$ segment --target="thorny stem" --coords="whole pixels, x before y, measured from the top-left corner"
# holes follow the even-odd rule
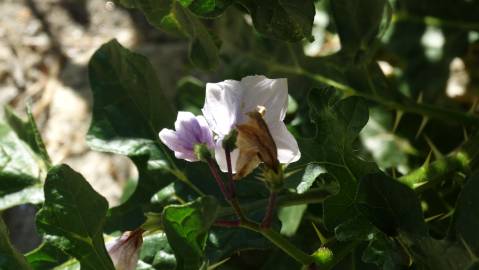
[[[275,209],[276,204],[276,200],[277,194],[275,191],[271,191],[269,198],[267,207],[265,215],[261,224],[261,227],[264,228],[268,228],[271,226],[273,214]]]

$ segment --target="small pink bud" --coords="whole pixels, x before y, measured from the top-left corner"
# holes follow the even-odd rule
[[[138,229],[134,231],[128,231],[122,234],[122,236],[106,244],[106,247],[109,254],[116,270],[135,270],[139,257],[140,248],[143,242],[142,233],[145,231],[142,229]]]

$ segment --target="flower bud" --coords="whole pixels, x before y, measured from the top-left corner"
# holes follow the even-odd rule
[[[138,229],[134,231],[128,231],[122,234],[122,236],[106,244],[106,248],[109,254],[114,266],[116,270],[132,270],[136,269],[137,264],[139,257],[140,248],[143,242],[142,234],[144,230],[142,229]]]

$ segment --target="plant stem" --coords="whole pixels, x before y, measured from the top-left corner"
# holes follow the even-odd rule
[[[261,227],[264,228],[270,228],[272,221],[272,219],[275,208],[277,194],[275,191],[271,191],[270,194],[266,211],[265,215],[261,224]]]
[[[225,149],[225,153],[227,164],[228,175],[229,183],[229,189],[231,198],[236,198],[236,192],[235,183],[233,177],[232,168],[231,155],[231,151]]]
[[[448,121],[468,125],[479,126],[479,117],[473,114],[439,107],[422,103],[419,103],[406,99],[401,102],[390,100],[383,97],[362,91],[335,80],[322,75],[313,73],[301,67],[296,67],[263,61],[272,70],[294,75],[303,76],[319,83],[331,86],[348,96],[354,95],[359,96],[382,105],[388,108],[396,110],[400,110],[405,112],[423,115],[431,118],[447,120]],[[258,61],[258,58],[253,59]]]
[[[216,167],[216,165],[212,159],[210,157],[207,161],[209,167],[212,174],[215,179],[217,184],[220,189],[221,192],[226,200],[226,201],[230,201],[230,197],[224,185],[224,183]]]
[[[304,265],[310,265],[314,261],[313,257],[305,253],[299,249],[295,246],[289,241],[276,231],[269,228],[261,228],[258,224],[254,223],[245,223],[241,222],[241,227],[254,231],[262,235],[290,256],[300,263]]]

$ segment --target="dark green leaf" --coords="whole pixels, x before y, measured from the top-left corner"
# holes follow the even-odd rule
[[[380,232],[374,234],[374,237],[369,243],[362,255],[362,260],[365,262],[375,264],[381,269],[388,270],[393,270],[408,269],[409,261],[408,255],[405,252],[402,247],[391,238],[388,237],[382,233]]]
[[[22,254],[15,250],[12,246],[10,242],[7,228],[2,218],[0,216],[0,269],[3,269],[7,270],[11,269],[22,270],[28,270],[32,268],[30,268]]]
[[[103,234],[103,225],[108,207],[106,199],[97,193],[83,177],[66,165],[60,165],[52,168],[49,172],[44,186],[45,194],[45,201],[44,205],[37,215],[37,227],[44,232],[51,235],[55,235],[61,238],[52,242],[55,246],[79,260],[83,269],[100,270],[115,270],[104,245]]]
[[[383,17],[384,11],[387,1],[383,0],[335,0],[330,1],[332,16],[338,32],[341,42],[341,48],[342,52],[353,55],[355,60],[360,52],[363,54],[367,53],[380,31],[380,25]]]
[[[218,208],[217,202],[214,197],[202,197],[194,201],[183,205],[172,205],[165,208],[163,212],[163,225],[169,242],[176,256],[177,260],[178,270],[196,270],[205,265],[204,251],[209,228],[215,220]]]
[[[238,1],[249,10],[255,27],[260,33],[273,38],[288,41],[299,41],[305,38],[310,38],[315,12],[314,4],[312,0],[293,1],[285,0],[267,0],[263,1],[245,0]]]
[[[344,222],[336,227],[334,231],[336,239],[340,241],[363,240],[367,240],[369,236],[374,230],[373,226],[363,215],[359,214]]]
[[[368,175],[361,180],[358,188],[357,205],[361,212],[376,226],[388,235],[393,236],[400,234],[405,234],[409,237],[414,236],[428,236],[428,230],[423,215],[418,197],[413,190],[401,183],[379,171],[378,173]]]
[[[177,85],[176,98],[178,106],[178,110],[185,111],[189,111],[197,115],[201,114],[201,108],[203,107],[205,98],[205,83],[194,77],[188,76],[180,80]]]
[[[336,226],[357,214],[354,205],[357,186],[360,178],[369,172],[377,170],[376,165],[364,161],[358,158],[353,147],[353,143],[357,138],[359,132],[368,120],[368,109],[364,101],[356,96],[340,100],[335,90],[331,88],[325,89],[313,89],[309,96],[310,117],[317,127],[317,133],[315,138],[303,139],[299,141],[302,152],[302,161],[308,163],[313,162],[323,167],[329,175],[340,183],[340,192],[324,201],[324,220],[326,227],[331,230]]]
[[[218,48],[215,43],[213,37],[208,31],[204,25],[192,12],[192,11],[203,16],[214,16],[221,12],[228,7],[231,1],[220,1],[217,6],[214,0],[161,0],[157,1],[149,0],[120,0],[121,5],[131,8],[137,8],[142,11],[150,23],[159,29],[175,32],[179,32],[190,38],[190,58],[193,64],[200,68],[207,69],[215,68],[218,64]]]
[[[116,41],[112,40],[101,47],[93,56],[89,64],[90,81],[94,99],[93,118],[87,137],[89,145],[95,150],[110,152],[129,156],[138,168],[139,178],[137,186],[135,190],[125,203],[112,209],[108,215],[106,227],[107,231],[134,229],[144,221],[143,208],[149,202],[152,195],[170,182],[174,177],[169,173],[171,164],[162,147],[158,142],[158,133],[163,127],[170,126],[174,120],[175,112],[161,90],[152,66],[145,57],[125,49]]]
[[[479,197],[477,193],[479,190],[479,175],[477,173],[469,177],[461,192],[457,201],[456,208],[454,215],[454,219],[453,230],[456,234],[458,241],[462,242],[475,256],[479,256],[479,236],[476,229],[479,228]]]
[[[26,258],[30,266],[35,270],[51,269],[63,263],[69,259],[69,256],[57,247],[48,242],[45,242],[40,246],[26,255]]]
[[[161,90],[160,85],[153,68],[146,57],[129,51],[121,46],[115,39],[100,47],[92,57],[89,63],[89,77],[94,99],[93,118],[87,137],[88,143],[93,149],[103,151],[132,156],[149,154],[155,148],[154,143],[161,128],[168,126],[174,121],[175,112]]]

